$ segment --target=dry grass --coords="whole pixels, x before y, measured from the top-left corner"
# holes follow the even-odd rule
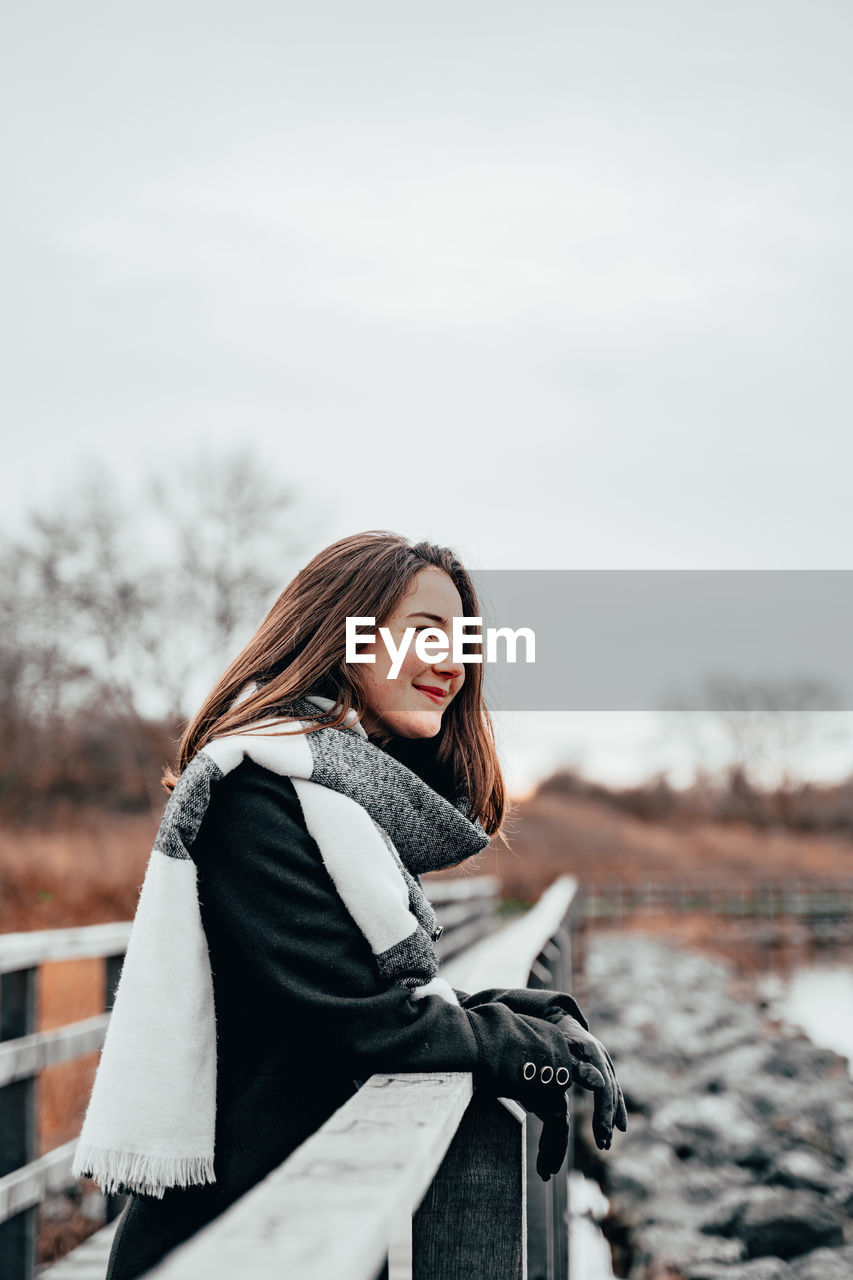
[[[508,844],[500,840],[452,874],[491,873],[502,877],[504,896],[532,902],[558,874],[573,874],[586,884],[658,882],[715,882],[744,885],[797,879],[830,882],[853,879],[853,842],[843,836],[803,834],[780,829],[765,830],[741,823],[665,821],[650,823],[590,799],[544,792],[522,801],[507,825]]]
[[[133,918],[156,823],[146,815],[118,815],[92,811],[72,815],[63,823],[46,828],[3,825],[0,829],[0,932],[54,928]]]

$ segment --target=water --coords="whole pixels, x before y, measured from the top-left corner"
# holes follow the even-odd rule
[[[771,1002],[771,1012],[793,1026],[799,1027],[816,1044],[833,1050],[848,1057],[853,1076],[853,959],[840,961],[836,959],[799,965],[786,978],[774,973],[760,980],[761,993]]]

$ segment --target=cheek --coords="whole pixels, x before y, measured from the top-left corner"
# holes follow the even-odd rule
[[[396,683],[386,678],[389,667],[389,663],[378,656],[375,664],[365,668],[364,689],[368,705],[377,710],[387,705],[388,691]]]
[[[411,683],[413,679],[422,674],[429,669],[428,664],[425,664],[417,655],[412,646],[403,663],[398,677],[396,682],[390,682],[403,686]]]

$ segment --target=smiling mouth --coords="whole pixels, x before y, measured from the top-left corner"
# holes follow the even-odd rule
[[[428,697],[436,704],[443,704],[447,696],[446,692],[438,688],[421,686],[413,686]]]

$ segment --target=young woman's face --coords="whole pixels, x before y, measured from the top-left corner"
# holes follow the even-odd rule
[[[375,653],[375,662],[361,667],[368,709],[361,720],[365,730],[382,742],[393,736],[408,738],[431,738],[439,733],[444,712],[463,684],[464,665],[449,660],[427,664],[416,655],[414,636],[396,678],[386,678],[392,665],[388,649],[378,634],[378,625],[385,626],[392,632],[395,647],[399,647],[407,627],[415,627],[417,632],[438,627],[450,637],[453,617],[465,615],[462,600],[450,577],[439,567],[427,566],[417,573],[408,591],[388,618],[377,621],[377,639],[359,650],[365,654]]]

